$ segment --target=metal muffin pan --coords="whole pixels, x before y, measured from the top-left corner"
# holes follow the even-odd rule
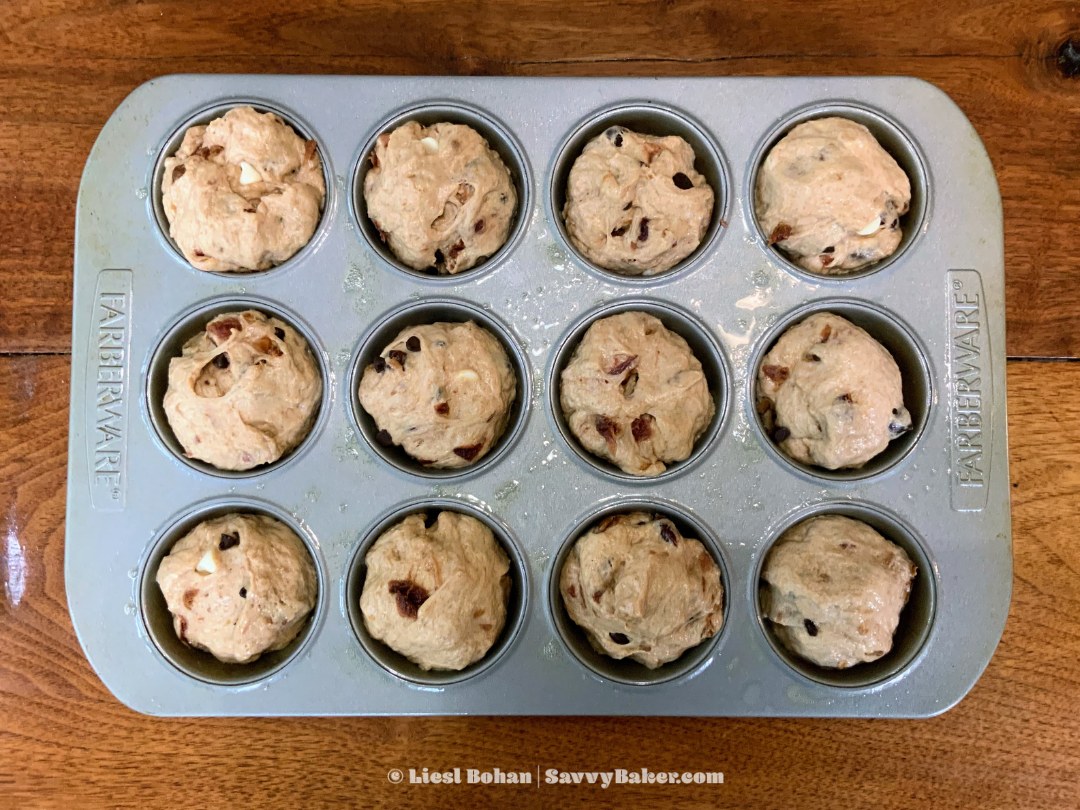
[[[1010,601],[1012,566],[1005,409],[1003,254],[1000,198],[990,161],[968,120],[933,86],[911,78],[574,79],[240,76],[170,76],[148,82],[130,95],[106,124],[86,164],[77,207],[66,561],[66,592],[79,641],[104,684],[132,709],[159,715],[593,714],[917,717],[940,713],[962,698],[984,670],[1000,637]],[[281,267],[259,274],[205,274],[186,265],[161,226],[160,175],[186,128],[240,103],[275,111],[318,144],[329,182],[326,207],[312,242]],[[168,360],[204,317],[249,306],[276,315],[302,331],[320,363],[326,393],[309,439],[280,462],[245,474],[224,474],[183,458],[159,409]],[[573,538],[604,514],[638,508],[665,513],[714,553],[723,575],[726,615],[721,633],[656,671],[599,657],[565,616],[557,591],[558,568]],[[508,551],[514,585],[506,628],[487,658],[461,673],[424,673],[364,634],[356,606],[365,550],[396,515],[451,507],[482,517]],[[909,173],[915,193],[900,252],[863,273],[842,278],[812,276],[767,245],[753,214],[752,181],[766,150],[796,122],[833,113],[866,123]],[[650,310],[691,342],[710,380],[718,414],[690,458],[656,479],[634,479],[583,452],[565,428],[553,382],[591,320],[629,307]],[[374,238],[360,198],[369,145],[389,124],[410,119],[466,122],[482,131],[512,170],[522,204],[507,246],[474,269],[450,278],[404,269]],[[319,570],[319,605],[293,645],[248,667],[227,666],[178,643],[153,577],[160,557],[195,521],[232,509],[267,512],[294,526]],[[776,450],[753,408],[756,365],[785,325],[821,308],[833,310],[870,330],[899,359],[916,428],[863,470],[832,473],[795,464]],[[759,574],[769,546],[794,521],[822,512],[863,518],[908,550],[920,568],[892,653],[876,663],[833,673],[790,657],[758,614]],[[479,464],[462,470],[428,471],[378,446],[354,390],[370,354],[409,323],[472,316],[502,339],[519,374],[519,398],[504,437]],[[567,241],[560,217],[566,173],[583,141],[613,124],[687,137],[717,195],[712,225],[701,247],[672,272],[647,278],[620,277],[587,264]]]

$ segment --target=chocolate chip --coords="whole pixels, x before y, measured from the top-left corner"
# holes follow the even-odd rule
[[[279,327],[275,327],[274,331],[276,337],[280,340],[285,340],[286,335],[283,329]]]
[[[850,550],[856,548],[855,544],[848,542],[842,542],[839,544],[841,549]]]
[[[634,420],[631,425],[632,434],[635,441],[640,442],[649,439],[652,435],[652,426],[655,421],[654,417],[650,414],[643,414]]]
[[[247,589],[242,587],[239,592],[240,597],[246,599],[247,593]]]
[[[679,189],[686,190],[693,188],[693,183],[687,175],[681,172],[674,174],[672,179],[674,183]]]
[[[393,439],[387,430],[383,429],[377,432],[375,437],[378,444],[384,447],[389,447],[393,445]]]
[[[678,537],[673,527],[666,523],[662,523],[660,530],[661,539],[665,542],[677,547],[678,545]]]
[[[611,237],[621,237],[626,233],[628,226],[621,226],[616,228],[611,231]]]
[[[778,443],[782,442],[789,438],[791,434],[790,430],[785,427],[778,427],[773,431],[772,436],[773,440]]]
[[[447,415],[450,409],[449,404],[445,402],[439,402],[434,407],[435,412],[440,415]]]
[[[421,343],[418,337],[414,336],[409,337],[406,342],[406,348],[411,352],[421,352]]]
[[[227,369],[230,365],[230,361],[227,353],[223,352],[213,357],[211,363],[217,368],[221,370]]]
[[[1057,52],[1057,63],[1058,69],[1061,75],[1066,78],[1074,78],[1080,75],[1080,43],[1071,39],[1062,43]]]
[[[621,645],[625,645],[629,643],[629,638],[625,634],[619,633],[609,633],[610,639],[616,644]]]
[[[474,445],[454,448],[453,453],[467,461],[472,461],[479,453],[483,446],[482,442]]]
[[[912,426],[908,425],[904,425],[896,422],[891,422],[888,427],[891,437],[897,437],[907,432],[912,430]]]
[[[826,254],[830,254],[834,253],[835,249],[835,246],[829,246],[825,248],[824,248],[822,252],[822,253]]]
[[[894,408],[893,410],[892,408],[892,414],[894,415],[898,415],[899,412],[898,409]]]
[[[899,219],[893,219],[890,225],[890,229],[895,231],[899,229],[898,220]]]
[[[186,166],[182,164],[174,167],[172,177],[172,182],[175,182],[186,173]]]
[[[818,629],[816,625],[812,620],[808,619],[804,619],[804,624],[807,631],[810,636],[814,637],[818,635]]]
[[[632,206],[632,201],[627,203],[623,206],[623,211],[625,211],[629,210]]]
[[[376,356],[373,361],[373,366],[376,372],[380,374],[384,373],[386,369],[387,365],[385,359],[381,356]]]
[[[811,353],[804,356],[804,359],[810,362],[820,362],[821,358],[817,354]]]
[[[649,218],[641,218],[639,225],[639,229],[638,242],[644,242],[648,240],[649,236],[649,230],[648,228]]]
[[[407,356],[406,353],[399,350],[390,350],[388,353],[390,359],[397,361],[404,371]]]
[[[236,546],[240,545],[240,539],[238,531],[231,533],[222,533],[218,544],[219,550],[224,551]]]
[[[421,606],[429,598],[429,594],[424,588],[409,580],[395,580],[388,583],[388,589],[390,593],[395,595],[398,613],[405,618],[415,619]]]
[[[837,397],[837,401],[842,402],[848,403],[852,403],[853,399],[850,393],[846,393]]]
[[[438,519],[439,511],[431,511],[424,514],[425,528],[430,528],[434,527]]]
[[[768,239],[768,244],[771,245],[784,241],[790,237],[792,233],[792,227],[786,223],[780,223],[777,224],[771,233]]]
[[[474,224],[474,233],[478,234],[483,232],[485,226],[485,222],[482,218]]]
[[[444,255],[441,250],[436,250],[434,256],[436,266],[437,265],[442,265],[445,261]]]

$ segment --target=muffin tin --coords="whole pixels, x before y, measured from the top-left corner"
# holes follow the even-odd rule
[[[134,90],[106,124],[86,164],[77,210],[66,562],[67,593],[74,626],[90,662],[111,692],[138,711],[163,715],[432,714],[588,714],[914,717],[936,714],[956,703],[980,676],[1000,638],[1012,593],[1004,371],[1003,247],[1000,197],[991,165],[972,126],[944,93],[911,78],[574,79],[240,76],[169,76]],[[318,144],[328,180],[326,208],[311,243],[280,267],[258,274],[207,274],[189,267],[169,240],[160,205],[160,172],[187,127],[244,103],[277,113]],[[325,393],[315,428],[301,445],[276,464],[243,473],[225,473],[183,458],[160,409],[169,357],[215,313],[250,307],[274,314],[301,330],[321,363]],[[366,547],[396,518],[434,508],[455,508],[485,520],[508,552],[514,584],[506,629],[486,659],[459,673],[425,673],[366,635],[356,609]],[[639,507],[665,514],[715,554],[726,590],[722,631],[657,671],[598,656],[566,616],[557,592],[558,567],[574,539],[604,515]],[[753,214],[752,180],[767,149],[798,121],[841,114],[868,125],[912,178],[913,203],[897,255],[851,277],[819,277],[804,272],[767,245]],[[581,450],[558,411],[557,375],[591,321],[626,309],[645,309],[689,340],[708,375],[718,414],[688,459],[656,478],[635,479]],[[387,126],[410,119],[466,122],[483,133],[513,173],[522,205],[506,246],[472,271],[438,278],[405,268],[386,252],[365,217],[361,190],[369,145]],[[289,523],[309,547],[319,572],[319,604],[291,646],[246,667],[222,664],[177,642],[153,574],[170,545],[198,521],[229,510],[264,512]],[[820,670],[787,654],[758,613],[758,577],[770,544],[791,523],[821,512],[858,516],[907,549],[920,570],[892,652],[880,661],[841,672]],[[757,420],[753,392],[757,362],[787,324],[826,308],[865,327],[897,356],[916,428],[863,470],[832,473],[796,464],[777,451]],[[503,341],[519,375],[519,397],[504,437],[480,463],[460,470],[427,470],[377,444],[354,391],[364,363],[404,325],[448,317],[476,319]],[[567,241],[560,215],[568,169],[584,141],[616,122],[651,134],[683,134],[718,196],[711,226],[701,247],[671,272],[642,279],[614,275],[584,261]]]

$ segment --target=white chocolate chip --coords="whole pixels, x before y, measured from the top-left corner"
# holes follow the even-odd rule
[[[241,170],[240,181],[241,185],[245,185],[262,182],[262,177],[258,170],[250,164],[246,162],[241,162]]]
[[[217,569],[216,556],[213,548],[210,548],[203,556],[196,565],[196,571],[205,574],[213,574]]]
[[[438,151],[439,145],[435,139],[431,137],[426,137],[421,140],[421,144],[425,147],[426,150],[433,153]]]
[[[466,369],[467,370],[460,371],[455,375],[457,380],[471,382],[479,382],[480,378],[478,374],[474,370]]]
[[[866,236],[874,234],[881,226],[882,222],[880,217],[876,217],[871,221],[865,227],[857,232],[860,235],[864,235]]]

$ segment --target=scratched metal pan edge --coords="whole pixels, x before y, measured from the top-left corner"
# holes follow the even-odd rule
[[[72,622],[89,661],[110,691],[136,711],[158,715],[611,715],[923,717],[941,713],[962,699],[983,672],[1001,636],[1011,597],[1012,567],[1005,399],[1002,213],[995,175],[979,138],[952,100],[925,81],[903,77],[839,78],[543,79],[495,78],[181,75],[156,78],[132,92],[105,125],[86,163],[77,204],[65,576]],[[519,546],[526,609],[499,660],[457,683],[417,683],[391,673],[358,642],[343,597],[356,548],[388,513],[424,502],[489,515]],[[256,504],[290,519],[320,556],[320,611],[301,647],[262,677],[235,684],[193,677],[167,661],[148,634],[142,611],[146,564],[177,517],[228,504]],[[318,432],[291,459],[258,474],[230,478],[211,474],[164,451],[145,399],[154,347],[192,312],[221,300],[248,300],[292,314],[319,347],[329,385]],[[569,653],[548,605],[548,587],[563,540],[588,518],[647,499],[707,530],[725,565],[724,638],[694,658],[692,671],[669,678],[602,677]],[[358,435],[347,384],[357,352],[382,315],[428,299],[456,301],[502,325],[531,381],[518,430],[506,450],[472,475],[425,479],[386,462]],[[556,354],[587,315],[636,299],[687,314],[718,348],[726,413],[707,447],[681,472],[646,484],[609,474],[567,445],[546,389]],[[241,102],[277,111],[318,141],[329,181],[327,205],[312,244],[276,271],[232,276],[188,268],[159,227],[153,190],[163,149],[187,123],[216,108]],[[795,314],[831,300],[879,316],[908,337],[923,380],[922,433],[870,476],[819,476],[779,459],[753,417],[748,374],[777,328]],[[918,545],[934,590],[900,669],[839,685],[787,663],[755,612],[759,569],[771,541],[796,516],[830,510],[873,517]],[[356,224],[355,178],[367,143],[405,111],[454,110],[496,128],[528,188],[515,239],[489,267],[438,282],[394,267]],[[680,270],[641,283],[585,266],[556,222],[553,176],[565,170],[564,148],[612,114],[631,114],[642,126],[679,124],[706,146],[725,222]],[[821,279],[799,271],[765,244],[752,212],[751,181],[765,149],[799,119],[843,111],[869,124],[908,169],[921,197],[901,252],[871,271],[848,279]]]

